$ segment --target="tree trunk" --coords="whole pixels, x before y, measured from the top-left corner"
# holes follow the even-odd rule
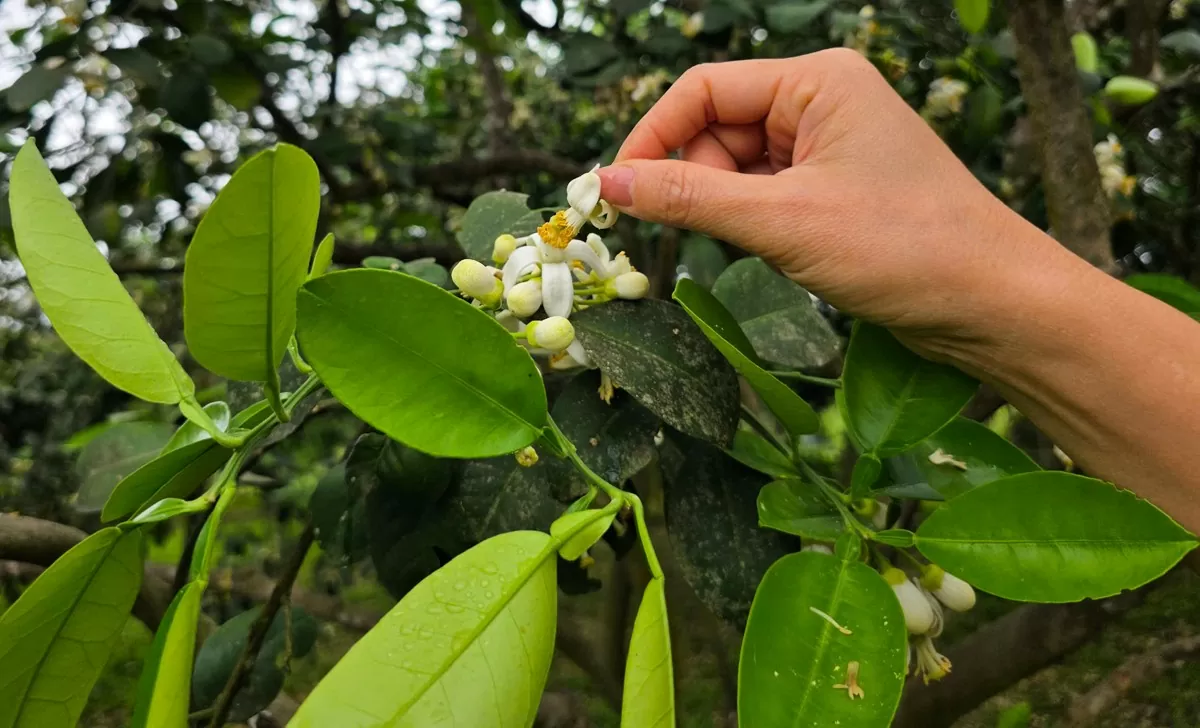
[[[1092,152],[1091,125],[1079,83],[1067,27],[1063,0],[1010,0],[1010,17],[1017,48],[1018,74],[1039,147],[1042,178],[1051,227],[1056,238],[1069,249],[1103,270],[1113,272],[1116,268],[1109,239],[1111,209],[1100,185],[1099,171]]]

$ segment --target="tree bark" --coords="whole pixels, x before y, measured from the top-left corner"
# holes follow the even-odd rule
[[[1051,227],[1056,238],[1069,249],[1103,270],[1114,273],[1116,267],[1109,239],[1110,207],[1101,187],[1098,168],[1092,152],[1091,127],[1074,63],[1063,0],[1009,0],[1010,16],[1017,52],[1018,75],[1040,150],[1042,180]]]
[[[1157,76],[1159,54],[1160,22],[1168,3],[1164,0],[1128,0],[1126,8],[1126,21],[1125,25],[1126,35],[1131,47],[1131,61],[1127,72],[1131,75],[1149,78]]]

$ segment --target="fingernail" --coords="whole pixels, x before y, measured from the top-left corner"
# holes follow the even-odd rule
[[[634,175],[634,168],[626,166],[613,166],[600,169],[597,173],[602,181],[601,198],[618,207],[630,206],[633,202],[631,189]]]

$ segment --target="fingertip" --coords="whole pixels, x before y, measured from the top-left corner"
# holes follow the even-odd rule
[[[601,198],[618,207],[628,207],[633,203],[632,187],[635,170],[630,164],[615,164],[596,171],[601,180]]]

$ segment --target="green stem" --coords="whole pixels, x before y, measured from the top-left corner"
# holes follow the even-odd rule
[[[784,379],[790,379],[833,388],[841,388],[842,384],[841,380],[810,375],[795,371],[771,371],[769,373],[777,378]]]
[[[311,374],[314,370],[304,360],[299,353],[297,341],[293,336],[288,345],[288,352],[294,364],[299,371],[304,374]]]
[[[815,471],[805,460],[798,460],[796,464],[803,474],[819,486],[842,516],[846,525],[870,541],[873,531],[861,523],[848,509],[840,492],[831,487],[820,474]]]
[[[633,494],[627,494],[633,505],[635,520],[649,569],[653,578],[662,580],[664,575],[652,544],[649,531],[645,519],[643,505],[640,498]]]
[[[741,411],[743,419],[749,423],[752,428],[771,444],[777,448],[785,457],[791,459],[792,455],[791,450],[778,440],[774,433],[764,424],[760,422],[750,409],[742,404]]]

